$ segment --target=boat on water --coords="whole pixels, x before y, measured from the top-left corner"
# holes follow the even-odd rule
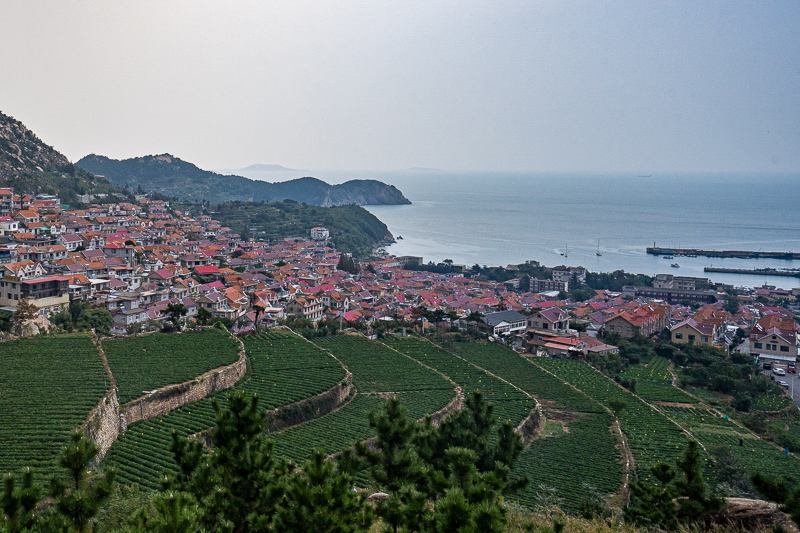
[[[399,240],[403,240],[403,237],[399,235],[398,235],[397,239]]]
[[[676,268],[678,268],[681,266],[677,263],[673,263],[669,266]]]
[[[664,259],[673,259],[675,258],[671,255],[666,255],[662,257],[664,257]]]
[[[598,240],[597,247],[596,256],[602,256],[602,253],[600,251],[599,242],[599,238]]]

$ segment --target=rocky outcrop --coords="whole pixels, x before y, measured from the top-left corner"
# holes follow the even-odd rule
[[[70,162],[66,157],[42,141],[31,131],[16,119],[0,112],[0,174],[15,172],[40,172],[48,170],[59,170],[69,166]]]

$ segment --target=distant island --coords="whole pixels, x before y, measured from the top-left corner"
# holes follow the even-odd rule
[[[441,172],[444,170],[442,169],[437,168],[419,167],[411,167],[406,169],[406,171],[416,171],[437,172]]]
[[[234,170],[241,171],[293,171],[298,169],[288,168],[280,165],[274,164],[254,164],[247,167]]]
[[[359,205],[398,205],[411,203],[396,187],[374,180],[351,180],[341,184],[331,185],[314,177],[304,177],[283,182],[270,183],[233,175],[225,175],[201,169],[170,154],[155,155],[119,160],[93,154],[80,159],[75,165],[91,173],[104,176],[111,184],[131,190],[141,190],[147,193],[156,193],[186,201],[217,203],[231,201],[273,202],[288,199],[303,203],[322,206]]]

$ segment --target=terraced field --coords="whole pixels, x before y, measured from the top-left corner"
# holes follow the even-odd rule
[[[800,461],[795,455],[786,455],[775,445],[757,437],[711,410],[705,408],[665,407],[664,412],[688,430],[710,450],[715,446],[726,446],[739,461],[750,475],[759,472],[773,476],[783,475],[797,479],[800,478]]]
[[[355,335],[340,335],[313,340],[316,344],[328,350],[344,363],[353,374],[353,383],[359,391],[353,401],[335,412],[271,436],[275,440],[277,453],[298,462],[306,459],[315,447],[329,454],[344,450],[357,442],[371,438],[375,435],[368,423],[369,412],[379,410],[389,395],[397,396],[406,408],[410,418],[419,419],[442,408],[455,398],[454,386],[442,376],[380,343]]]
[[[175,334],[156,333],[135,337],[103,341],[103,347],[110,367],[117,383],[119,399],[121,405],[136,399],[148,391],[169,385],[189,381],[204,373],[219,367],[232,364],[238,360],[239,344],[230,334],[219,329],[214,328]]]
[[[698,403],[697,399],[691,396],[684,391],[673,386],[670,382],[674,377],[669,370],[669,360],[656,356],[646,363],[633,366],[626,370],[622,375],[629,380],[637,379],[636,394],[646,401],[652,402]]]
[[[648,480],[651,476],[650,468],[661,461],[673,464],[686,448],[688,441],[684,433],[672,421],[649,405],[584,363],[576,361],[541,358],[530,358],[531,363],[549,371],[581,390],[594,399],[608,407],[610,399],[618,399],[628,404],[619,416],[620,426],[627,437],[628,444],[636,462],[636,469],[640,479]],[[709,459],[705,457],[707,473],[713,474]]]
[[[273,332],[246,338],[244,342],[249,358],[250,375],[233,388],[214,395],[223,406],[228,395],[242,390],[259,394],[261,407],[271,409],[325,392],[345,377],[345,371],[339,363],[322,350],[296,335],[284,332]],[[151,489],[157,489],[159,475],[165,471],[176,471],[177,467],[169,450],[172,429],[176,430],[180,435],[187,436],[209,428],[214,424],[214,414],[211,397],[185,406],[155,419],[132,424],[127,431],[110,449],[103,463],[117,466],[120,483],[138,484]]]
[[[613,419],[601,405],[530,362],[512,350],[493,343],[456,343],[455,348],[457,353],[472,363],[484,368],[518,386],[542,402],[545,416],[556,429],[533,441],[528,449],[524,451],[515,469],[518,475],[527,475],[530,481],[528,487],[515,496],[523,505],[534,506],[540,494],[542,485],[555,490],[555,497],[561,500],[562,508],[568,511],[577,511],[585,495],[582,484],[587,483],[606,495],[617,493],[623,481],[622,456],[617,446],[618,440],[612,429]],[[578,478],[583,483],[575,483]]]
[[[515,426],[525,419],[536,406],[535,400],[506,383],[488,374],[483,370],[429,342],[415,338],[407,337],[382,340],[386,345],[412,357],[416,360],[429,366],[446,375],[452,380],[462,387],[463,391],[468,394],[478,389],[483,393],[485,399],[495,405],[495,413],[500,423],[507,421]]]
[[[90,412],[102,399],[109,386],[99,353],[87,334],[45,336],[0,343],[0,442],[2,446],[0,453],[0,472],[13,472],[29,466],[35,469],[37,481],[41,481],[58,470],[56,458],[68,435],[86,420]]]

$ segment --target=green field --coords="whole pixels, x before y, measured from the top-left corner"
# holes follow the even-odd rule
[[[698,400],[670,383],[674,378],[669,369],[670,361],[655,355],[645,364],[633,365],[620,375],[629,380],[636,379],[636,394],[646,401],[651,402],[697,403]]]
[[[155,333],[147,335],[103,341],[103,346],[108,362],[116,381],[120,405],[124,404],[142,396],[148,391],[170,385],[189,381],[213,369],[232,364],[238,360],[239,343],[226,332],[215,328],[198,331],[189,331],[178,334]]]
[[[333,387],[345,377],[345,371],[339,363],[322,350],[296,335],[284,332],[274,332],[248,337],[244,341],[249,359],[250,374],[233,388],[214,394],[224,408],[226,396],[241,390],[259,394],[261,408],[272,409],[319,394]],[[185,437],[210,428],[214,423],[214,412],[210,398],[184,406],[156,419],[133,424],[110,449],[103,463],[117,467],[119,481],[124,484],[138,484],[151,489],[159,488],[159,475],[165,471],[176,471],[177,467],[169,450],[173,429]]]
[[[101,357],[88,334],[52,335],[0,343],[0,441],[2,448],[0,455],[0,472],[13,472],[28,466],[34,468],[40,481],[57,471],[56,458],[68,435],[86,420],[90,412],[101,400],[109,387],[109,381],[102,364]]]
[[[485,400],[491,402],[495,405],[495,414],[499,422],[508,422],[516,426],[525,419],[536,406],[536,401],[512,386],[488,374],[483,370],[429,342],[415,338],[405,337],[406,338],[384,339],[385,344],[446,375],[463,388],[464,393],[468,394],[478,390],[482,392]]]
[[[612,429],[613,417],[596,401],[576,390],[508,348],[492,343],[455,343],[456,352],[469,361],[505,379],[534,396],[543,403],[545,416],[557,430],[534,440],[528,449],[524,451],[515,469],[516,475],[526,475],[530,481],[528,487],[515,496],[524,505],[533,506],[540,495],[542,485],[555,491],[555,495],[561,502],[562,508],[568,511],[577,511],[585,494],[583,483],[591,485],[601,493],[608,495],[617,492],[622,484],[622,459],[617,438]]]
[[[573,385],[608,408],[610,399],[618,399],[626,403],[626,407],[619,415],[620,426],[627,438],[628,444],[636,463],[636,470],[640,479],[649,480],[651,476],[650,468],[661,461],[675,464],[676,459],[682,454],[688,443],[686,435],[668,418],[585,363],[577,361],[542,358],[530,358],[531,363],[548,370],[567,382]],[[714,470],[709,467],[709,460],[705,457],[707,470]]]
[[[330,454],[341,451],[374,436],[374,431],[369,427],[368,418],[370,411],[378,411],[389,395],[397,396],[406,408],[411,419],[419,419],[442,408],[455,398],[454,386],[442,376],[380,343],[355,335],[342,335],[313,339],[316,344],[329,351],[345,364],[353,375],[353,382],[358,392],[352,401],[335,412],[271,436],[275,441],[278,454],[299,462],[308,458],[314,447]]]

